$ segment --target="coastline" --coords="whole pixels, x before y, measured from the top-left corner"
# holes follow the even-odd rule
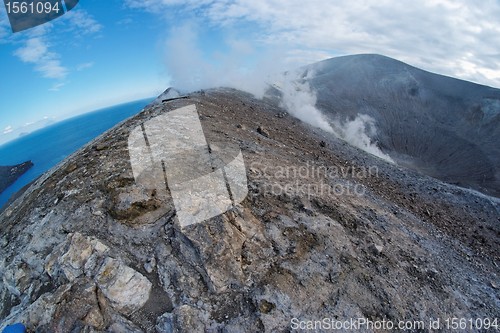
[[[33,163],[31,160],[16,165],[10,166],[0,166],[0,193],[1,193],[14,183],[24,174],[35,165]]]

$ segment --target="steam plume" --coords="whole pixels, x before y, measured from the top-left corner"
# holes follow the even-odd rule
[[[326,117],[316,106],[316,95],[307,81],[315,74],[311,71],[306,72],[294,71],[283,73],[286,68],[285,53],[280,51],[268,52],[259,50],[249,43],[230,39],[226,41],[227,51],[222,54],[205,55],[198,46],[200,42],[197,27],[191,23],[173,29],[166,43],[167,68],[172,78],[172,85],[182,91],[192,91],[221,86],[235,88],[249,92],[261,99],[270,85],[265,82],[275,82],[282,94],[282,106],[292,115],[303,121],[330,133],[367,152],[391,162],[391,158],[380,150],[371,138],[376,132],[375,122],[373,118],[363,114],[359,115],[352,121],[341,121]]]
[[[313,78],[314,74],[311,70],[304,73],[297,71],[286,73],[277,85],[282,94],[282,105],[291,114],[301,120],[314,126],[333,134],[354,146],[385,160],[393,163],[393,161],[387,154],[383,153],[372,139],[376,134],[375,120],[369,116],[364,114],[359,114],[353,121],[328,120],[321,111],[316,108],[316,103],[317,99],[316,94],[311,88],[307,80]]]

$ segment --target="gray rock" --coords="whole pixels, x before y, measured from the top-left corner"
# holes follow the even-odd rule
[[[78,232],[73,234],[68,235],[67,241],[54,250],[47,260],[45,266],[45,270],[50,277],[56,277],[62,272],[67,280],[73,281],[85,273],[88,275],[93,276],[92,272],[96,265],[96,261],[104,255],[109,249],[106,245],[99,241],[90,237],[85,237]]]
[[[144,265],[144,269],[149,273],[152,273],[156,266],[156,259],[154,257],[150,257]]]
[[[269,133],[264,127],[260,126],[257,128],[257,132],[263,136],[268,137],[269,137]]]
[[[384,248],[382,245],[379,245],[373,244],[369,246],[369,248],[370,252],[374,255],[380,255],[382,252]]]
[[[110,302],[113,307],[118,311],[128,316],[145,305],[149,298],[152,285],[150,281],[141,274],[117,260],[107,257],[99,270],[95,278],[97,284],[102,292]]]
[[[158,318],[158,322],[156,326],[156,331],[159,333],[173,333],[174,331],[173,315],[171,313],[167,313]]]

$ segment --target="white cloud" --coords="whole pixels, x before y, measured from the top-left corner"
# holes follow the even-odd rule
[[[212,0],[125,0],[126,5],[132,8],[142,9],[148,11],[158,13],[162,13],[166,7],[177,6],[181,6],[186,7],[190,9],[207,5],[212,5],[216,2]],[[224,0],[223,3],[227,3],[227,0]]]
[[[272,81],[274,75],[285,70],[284,65],[278,60],[283,58],[280,50],[264,51],[253,48],[250,43],[229,39],[225,41],[226,52],[222,53],[205,54],[199,46],[200,32],[201,28],[193,24],[187,24],[173,28],[165,44],[166,56],[166,64],[174,86],[183,91],[191,91],[218,86],[232,87],[250,92],[259,97],[263,96],[266,88],[265,80]]]
[[[42,73],[43,77],[55,79],[64,79],[69,71],[66,68],[62,66],[58,55],[53,52],[49,52],[47,44],[44,37],[34,37],[26,40],[24,46],[16,50],[14,54],[23,62],[35,64],[35,70]]]
[[[24,62],[37,62],[47,54],[48,49],[46,45],[42,40],[43,39],[39,38],[32,38],[27,41],[24,47],[21,48],[16,51],[16,55]]]
[[[32,132],[52,124],[57,120],[53,117],[44,117],[44,118],[36,121],[30,122],[18,127],[8,126],[2,131],[0,133],[0,145],[15,139],[21,136]]]
[[[390,56],[422,68],[440,73],[495,86],[500,87],[500,23],[500,2],[496,0],[487,0],[478,2],[474,0],[425,0],[413,2],[388,0],[370,0],[360,1],[340,0],[336,1],[310,0],[306,2],[302,0],[222,0],[190,1],[170,0],[125,0],[129,6],[155,12],[162,15],[172,9],[183,10],[186,15],[195,8],[196,15],[202,15],[203,19],[220,26],[253,24],[261,33],[259,40],[270,47],[277,44],[288,45],[292,56],[301,52],[318,53],[318,60],[327,56],[361,53],[378,53]],[[309,60],[308,56],[301,60]]]
[[[60,90],[60,88],[61,88],[66,84],[64,83],[58,83],[54,84],[50,89],[49,87],[49,91],[53,91],[56,92]]]
[[[85,63],[79,64],[76,68],[77,71],[84,71],[82,70],[88,69],[92,67],[93,67],[94,63],[95,62],[87,62]]]
[[[51,46],[50,42],[55,36],[51,33],[56,25],[60,23],[49,22],[31,29],[18,35],[21,39],[22,46],[17,49],[14,53],[20,60],[26,63],[34,64],[35,71],[40,72],[44,78],[61,80],[65,79],[69,73],[69,69],[62,64],[61,57]],[[63,16],[65,20],[65,29],[75,31],[79,35],[83,35],[94,34],[100,31],[103,27],[84,10],[71,10]],[[94,64],[90,62],[77,66],[77,70],[83,70],[92,66]],[[64,84],[60,82],[48,90],[58,91]],[[1,37],[1,30],[3,20],[0,24],[0,39]]]
[[[65,14],[65,19],[70,22],[71,29],[78,31],[78,33],[83,35],[97,33],[102,29],[102,25],[97,22],[90,14],[84,10],[79,9],[77,10],[71,10]]]

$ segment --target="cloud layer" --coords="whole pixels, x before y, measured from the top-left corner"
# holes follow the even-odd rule
[[[27,39],[23,46],[15,51],[15,55],[22,61],[27,63],[31,63],[35,65],[35,70],[41,73],[45,78],[58,79],[64,79],[68,72],[66,68],[62,66],[59,57],[56,53],[48,51],[48,45],[44,36],[40,36]]]
[[[178,0],[125,0],[130,7],[139,8],[164,15],[170,11],[182,11],[185,15],[193,11],[211,24],[221,26],[251,24],[260,29],[259,41],[269,45],[280,44],[289,46],[289,55],[304,63],[320,60],[330,56],[360,53],[379,53],[393,57],[424,69],[489,85],[500,87],[500,23],[500,2],[496,0],[475,1],[471,0],[425,0],[414,2],[386,0],[369,0],[359,1],[339,0],[335,1],[311,0],[305,2],[301,0],[217,0],[182,1]]]
[[[280,50],[263,50],[257,49],[249,42],[229,38],[223,42],[225,51],[208,54],[200,46],[201,42],[200,27],[195,24],[186,23],[172,29],[165,43],[166,65],[173,86],[182,91],[191,91],[222,86],[236,88],[250,92],[259,97],[263,97],[266,87],[266,81],[271,83],[275,75],[285,70],[284,65],[279,63],[282,56]]]
[[[51,46],[51,41],[54,37],[51,33],[56,23],[50,22],[21,33],[14,35],[8,39],[3,38],[8,35],[3,32],[8,24],[5,14],[0,20],[0,42],[20,43],[22,46],[17,49],[13,54],[23,62],[33,64],[35,71],[41,73],[42,77],[53,79],[60,81],[65,79],[70,71],[67,67],[63,65],[61,57]],[[71,10],[61,18],[65,24],[65,28],[73,37],[94,34],[100,31],[102,27],[95,19],[84,10]],[[48,90],[55,91],[59,90],[64,84],[60,82]],[[86,69],[79,66],[77,70]]]

